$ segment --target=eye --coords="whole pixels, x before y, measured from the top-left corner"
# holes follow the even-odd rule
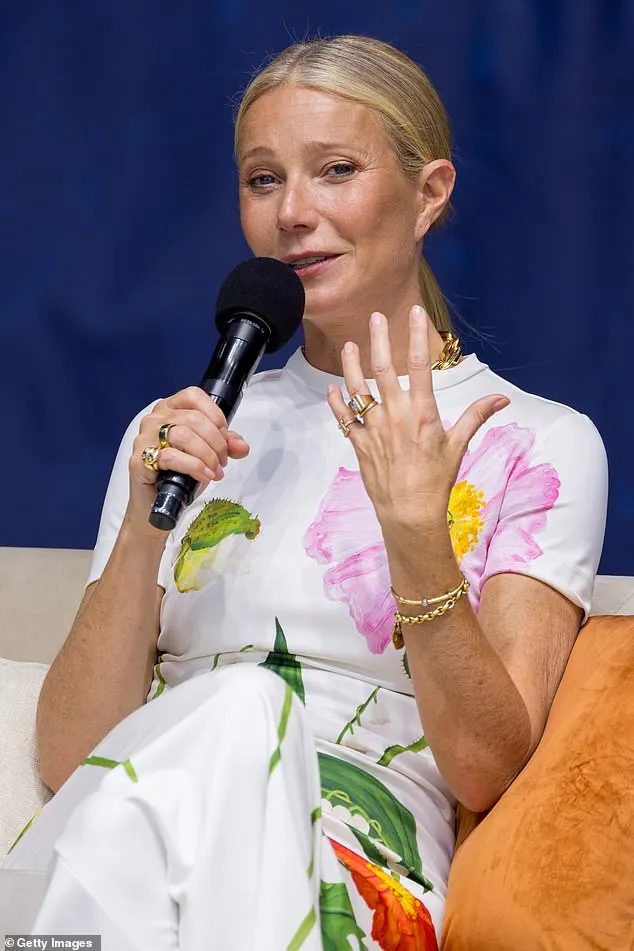
[[[252,176],[247,179],[247,183],[249,187],[256,190],[264,188],[275,183],[275,176],[270,173],[259,173]]]
[[[337,179],[346,178],[353,174],[356,170],[356,166],[349,162],[337,162],[330,166],[327,171],[332,177]]]

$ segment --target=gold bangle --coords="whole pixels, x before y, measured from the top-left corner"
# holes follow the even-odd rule
[[[468,591],[470,584],[464,575],[460,585],[450,593],[433,601],[438,602],[443,601],[438,606],[430,611],[415,616],[405,615],[396,610],[392,638],[393,644],[396,649],[400,649],[405,645],[402,630],[402,624],[420,624],[430,621],[442,616],[453,608],[461,596]],[[426,604],[432,603],[431,598]],[[421,602],[413,602],[416,604]]]
[[[407,606],[415,606],[420,607],[425,611],[429,605],[438,604],[456,596],[460,592],[465,580],[464,576],[461,575],[461,582],[452,590],[439,596],[432,598],[413,600],[404,598],[398,594],[391,585],[391,592],[393,597],[399,604]]]

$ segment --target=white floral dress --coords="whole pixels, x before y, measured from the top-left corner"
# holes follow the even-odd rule
[[[282,370],[260,373],[252,381],[234,424],[252,447],[248,459],[229,463],[224,481],[209,486],[183,514],[166,547],[158,581],[164,586],[158,659],[148,703],[117,726],[54,797],[0,865],[0,924],[14,930],[101,932],[105,948],[267,949],[419,951],[436,948],[454,840],[454,800],[436,766],[418,713],[406,654],[391,643],[394,607],[381,532],[349,442],[341,437],[325,400],[327,385],[341,381],[311,367],[298,350]],[[441,419],[451,426],[470,403],[487,393],[507,393],[511,404],[478,431],[463,461],[449,504],[448,523],[455,554],[471,585],[469,596],[476,611],[485,580],[503,571],[530,575],[558,589],[587,612],[602,543],[607,491],[605,453],[592,422],[570,409],[515,389],[471,354],[454,368],[432,374]],[[100,577],[116,538],[127,501],[127,461],[140,419],[136,417],[122,441],[104,507],[90,580]]]

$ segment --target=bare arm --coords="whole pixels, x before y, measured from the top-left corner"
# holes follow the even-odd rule
[[[475,813],[490,808],[522,768],[540,739],[551,703],[575,639],[581,619],[581,609],[548,585],[527,576],[497,573],[484,584],[478,618],[464,596],[446,614],[420,625],[402,624],[409,667],[425,733],[440,770],[457,799]],[[434,598],[457,587],[461,574],[453,549],[447,518],[451,491],[470,441],[481,425],[510,402],[502,393],[482,397],[470,405],[453,427],[446,430],[440,418],[432,383],[428,318],[415,306],[410,313],[408,357],[409,392],[401,387],[393,365],[387,320],[379,314],[370,320],[371,362],[381,399],[359,420],[352,420],[340,389],[331,386],[328,399],[335,419],[345,418],[366,490],[373,503],[383,533],[393,588],[406,599]],[[368,395],[356,344],[344,346],[342,361],[348,393]],[[585,546],[587,541],[575,535],[568,515],[567,536],[571,543]],[[601,505],[602,478],[597,481],[596,503]],[[400,613],[422,614],[421,608],[402,608]]]
[[[37,713],[37,739],[41,776],[44,783],[55,792],[90,752],[117,723],[143,704],[151,683],[153,667],[156,661],[160,606],[163,590],[155,583],[165,538],[152,539],[149,544],[135,538],[129,527],[124,525],[103,576],[87,589],[68,637],[46,676],[39,699]]]
[[[549,710],[580,626],[581,610],[549,586],[527,576],[500,573],[484,585],[478,618],[464,596],[449,613],[423,625],[403,625],[403,634],[415,692],[426,736],[442,775],[460,802],[475,812],[485,811],[495,803],[525,764],[540,740]],[[454,587],[461,576],[452,554],[444,560],[435,556],[418,559],[415,547],[399,545],[400,556],[392,545],[391,570],[396,590],[441,593]],[[420,564],[434,564],[432,585],[428,569],[421,575]]]
[[[250,449],[239,435],[227,432],[224,415],[202,390],[192,386],[157,404],[142,420],[129,457],[129,495],[118,536],[101,578],[87,590],[70,633],[45,679],[37,710],[37,738],[41,778],[55,792],[110,730],[145,702],[157,656],[160,605],[164,589],[157,585],[158,571],[167,536],[148,524],[148,514],[155,495],[156,472],[145,467],[140,459],[144,448],[157,444],[160,426],[170,422],[169,447],[160,451],[159,467],[189,474],[200,484],[222,479],[227,460],[246,457]]]

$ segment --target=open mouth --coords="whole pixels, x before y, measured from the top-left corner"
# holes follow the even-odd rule
[[[308,256],[304,258],[298,259],[290,263],[290,265],[295,271],[300,273],[317,267],[325,263],[333,260],[340,255],[332,255],[312,256]]]

